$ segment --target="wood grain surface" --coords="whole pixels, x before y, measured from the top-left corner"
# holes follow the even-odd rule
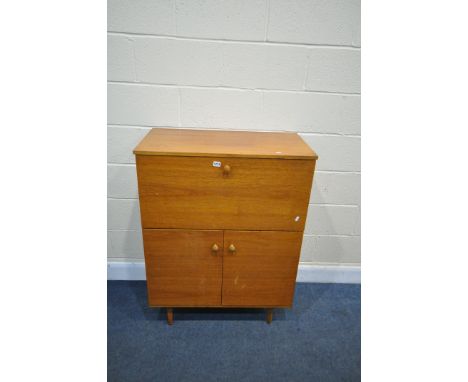
[[[223,306],[292,306],[294,290],[303,234],[299,232],[224,231],[224,245],[222,302]],[[236,249],[233,254],[228,248],[232,243]]]
[[[303,231],[305,223],[312,181],[316,160],[291,160],[269,159],[185,157],[145,156],[138,155],[136,159],[142,223],[144,228],[230,229],[245,230],[276,230]],[[220,167],[213,167],[213,160],[220,163]],[[223,168],[229,166],[228,175]]]
[[[297,134],[206,130],[166,129],[152,129],[135,150],[147,280],[149,306],[167,307],[167,323],[173,323],[173,307],[267,307],[266,322],[272,321],[272,307],[292,307],[297,271],[312,182],[317,156]]]
[[[141,155],[200,156],[211,157],[215,156],[234,157],[267,158],[300,159],[317,159],[317,155],[302,139],[297,133],[285,132],[261,132],[239,131],[203,130],[183,129],[153,128],[145,137],[134,150],[134,154]]]
[[[168,307],[175,306],[212,306],[221,305],[222,264],[223,231],[195,230],[148,230],[143,230],[145,262],[148,292],[149,306],[164,306]],[[217,244],[221,250],[216,253],[212,251],[213,244]]]

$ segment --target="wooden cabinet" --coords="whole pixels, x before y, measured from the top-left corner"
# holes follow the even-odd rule
[[[293,299],[295,282],[313,175],[317,156],[297,134],[177,129],[152,129],[134,150],[136,158],[141,218],[142,223],[149,306],[168,308],[168,322],[172,323],[172,307],[291,307]],[[267,317],[271,320],[271,309]]]

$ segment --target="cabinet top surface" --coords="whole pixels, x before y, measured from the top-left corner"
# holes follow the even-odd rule
[[[134,150],[134,154],[139,155],[195,156],[207,156],[212,157],[216,156],[239,157],[272,158],[297,159],[318,159],[317,155],[302,139],[297,133],[279,132],[258,132],[236,131],[204,130],[182,129],[153,128],[143,139]]]

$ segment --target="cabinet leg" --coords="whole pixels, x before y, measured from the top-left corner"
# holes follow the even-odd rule
[[[273,310],[272,308],[268,308],[266,311],[266,322],[269,324],[271,324],[273,317]]]
[[[166,311],[167,323],[168,325],[172,325],[173,323],[173,308],[167,308]]]

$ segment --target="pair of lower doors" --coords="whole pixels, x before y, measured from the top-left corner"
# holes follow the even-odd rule
[[[193,230],[163,229],[143,229],[144,247],[149,305],[165,307],[208,307],[212,306],[251,307],[290,307],[292,303],[303,232],[275,231]]]

